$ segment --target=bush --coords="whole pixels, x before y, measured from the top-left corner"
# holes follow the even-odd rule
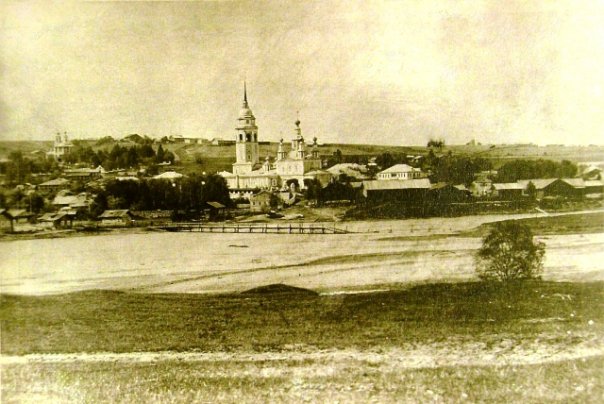
[[[545,250],[544,243],[533,240],[533,235],[529,226],[516,223],[515,221],[505,221],[496,223],[490,233],[483,239],[483,243],[476,256],[477,265],[476,269],[479,277],[484,280],[493,280],[504,281],[540,278],[543,267],[542,263]]]

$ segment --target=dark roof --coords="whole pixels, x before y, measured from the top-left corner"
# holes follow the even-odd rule
[[[104,219],[115,219],[127,217],[131,217],[131,212],[127,209],[119,209],[117,210],[106,210],[97,218]]]

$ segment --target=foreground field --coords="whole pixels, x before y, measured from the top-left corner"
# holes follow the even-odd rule
[[[112,292],[88,292],[44,297],[2,296],[2,402],[48,400],[75,402],[119,401],[123,402],[262,401],[447,401],[516,401],[541,402],[545,400],[595,402],[604,400],[604,381],[600,375],[604,359],[604,283],[527,283],[503,287],[493,284],[467,283],[416,286],[411,289],[348,295],[313,296],[292,291],[279,294],[189,295],[167,295]]]

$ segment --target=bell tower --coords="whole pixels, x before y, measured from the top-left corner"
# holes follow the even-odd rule
[[[258,128],[255,122],[255,118],[248,104],[246,84],[244,81],[244,91],[243,104],[239,113],[236,138],[236,162],[234,165],[234,174],[239,174],[248,173],[253,170],[253,166],[259,163]]]

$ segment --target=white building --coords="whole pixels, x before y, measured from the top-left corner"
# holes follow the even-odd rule
[[[427,177],[426,173],[422,172],[421,169],[412,167],[406,164],[397,164],[382,171],[377,174],[377,180],[406,180],[426,178]]]
[[[279,189],[287,187],[287,183],[297,181],[300,190],[305,187],[304,180],[317,179],[325,185],[331,178],[329,173],[321,170],[321,160],[319,156],[317,143],[315,138],[309,154],[307,146],[301,132],[300,121],[296,119],[295,126],[295,134],[288,151],[282,138],[278,147],[276,158],[266,156],[262,162],[259,155],[258,128],[253,113],[248,104],[246,87],[244,83],[244,96],[242,108],[239,113],[235,145],[236,161],[233,165],[233,171],[218,173],[226,179],[230,191],[239,195],[245,195],[244,191],[254,189]]]
[[[50,156],[54,157],[57,161],[62,162],[65,156],[69,155],[74,146],[69,140],[66,131],[62,137],[60,133],[56,133],[55,139],[52,150],[47,153]]]

